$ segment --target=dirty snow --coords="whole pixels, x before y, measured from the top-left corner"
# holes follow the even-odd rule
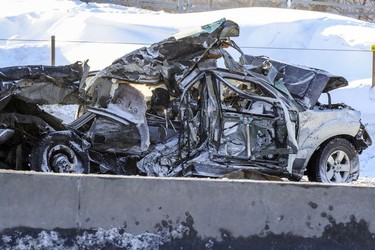
[[[278,60],[320,68],[345,77],[350,81],[350,86],[332,92],[332,101],[337,102],[344,102],[361,111],[369,132],[375,141],[375,89],[371,89],[372,53],[370,49],[371,44],[375,44],[375,24],[341,16],[324,13],[284,9],[262,8],[244,8],[200,13],[180,14],[172,14],[106,4],[88,4],[75,0],[49,0],[47,5],[43,0],[3,0],[0,12],[0,67],[31,64],[50,64],[50,36],[56,36],[56,64],[60,65],[88,59],[92,70],[101,69],[122,55],[135,49],[164,39],[178,32],[226,17],[238,23],[241,29],[241,36],[233,40],[247,53],[257,55],[266,55]],[[362,177],[375,177],[375,145],[360,155]],[[71,117],[70,109],[65,109],[62,116]]]
[[[189,228],[180,224],[174,229],[165,228],[155,233],[144,233],[137,235],[127,233],[125,227],[115,227],[107,229],[100,228],[88,231],[82,230],[66,230],[62,229],[52,230],[26,229],[22,228],[13,230],[10,232],[5,232],[0,238],[0,248],[6,250],[46,249],[67,250],[92,249],[125,249],[134,250],[159,249],[174,240],[182,239],[185,235],[189,233]],[[211,250],[213,246],[206,248]],[[208,245],[213,245],[209,241]]]

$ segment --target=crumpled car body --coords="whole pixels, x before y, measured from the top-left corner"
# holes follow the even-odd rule
[[[239,26],[234,22],[223,19],[214,23],[203,26],[195,32],[180,37],[176,36],[132,52],[116,60],[109,66],[97,72],[90,72],[87,63],[78,62],[71,65],[53,67],[33,66],[0,68],[0,78],[2,82],[0,99],[1,123],[0,135],[1,167],[42,171],[90,173],[139,174],[151,176],[189,176],[224,177],[234,172],[251,170],[296,180],[307,174],[310,180],[328,182],[349,182],[357,179],[359,174],[358,155],[372,143],[357,111],[344,104],[319,103],[321,94],[348,84],[345,79],[322,70],[275,61],[263,56],[245,55],[231,38],[239,35]],[[38,108],[42,104],[79,104],[77,119],[68,125]],[[240,55],[236,61],[231,54],[233,50]]]

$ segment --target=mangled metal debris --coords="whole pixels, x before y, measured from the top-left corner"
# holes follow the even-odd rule
[[[139,174],[154,176],[180,176],[233,177],[240,173],[259,173],[299,180],[305,173],[312,181],[333,182],[349,182],[357,179],[359,172],[358,155],[371,144],[371,140],[360,120],[359,112],[343,104],[323,104],[318,101],[322,93],[347,85],[347,81],[322,70],[288,64],[263,57],[245,55],[230,38],[240,35],[237,23],[223,19],[214,23],[203,26],[194,33],[177,38],[173,37],[127,54],[99,72],[89,72],[86,62],[57,67],[12,67],[0,69],[1,92],[0,99],[0,163],[2,168],[31,169],[39,171],[94,173]],[[60,120],[42,111],[37,104],[78,104],[79,108],[76,120],[69,124],[62,124]],[[236,49],[241,56],[236,61],[226,48]]]

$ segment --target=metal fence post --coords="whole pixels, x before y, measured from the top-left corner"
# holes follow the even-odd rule
[[[55,66],[55,36],[53,36],[55,35],[51,36],[51,65],[54,66]]]
[[[372,56],[372,87],[374,87],[375,85],[375,44],[371,46]]]

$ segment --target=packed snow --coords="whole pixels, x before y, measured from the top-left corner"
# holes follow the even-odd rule
[[[103,68],[119,57],[142,46],[157,42],[179,32],[224,18],[237,22],[240,26],[240,37],[232,39],[247,53],[254,55],[264,55],[282,61],[324,69],[334,74],[342,75],[351,82],[348,87],[333,91],[332,96],[333,102],[344,102],[362,112],[363,120],[375,141],[375,90],[371,89],[372,59],[371,45],[375,43],[375,24],[333,14],[287,9],[263,8],[244,8],[198,13],[173,14],[160,11],[157,12],[109,4],[89,4],[76,0],[51,0],[47,2],[40,0],[5,0],[0,10],[0,67],[34,64],[50,64],[50,36],[56,36],[56,64],[61,65],[88,59],[92,70],[97,70]],[[360,154],[361,177],[375,177],[375,145]]]

